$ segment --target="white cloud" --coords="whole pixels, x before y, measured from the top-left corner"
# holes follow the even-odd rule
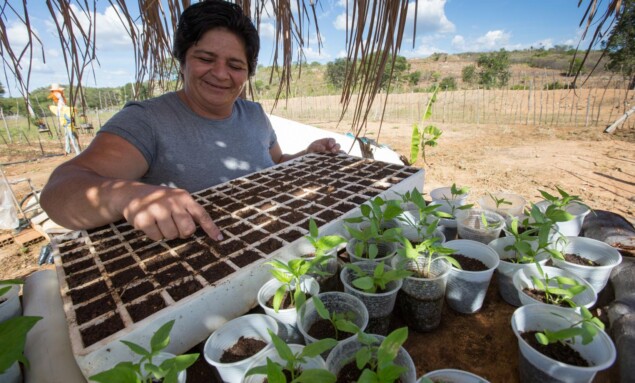
[[[345,31],[347,26],[347,15],[345,11],[337,16],[333,22],[333,27],[337,30]],[[349,13],[348,18],[348,26],[349,30],[351,29],[352,17]]]
[[[459,51],[463,51],[466,47],[465,38],[461,35],[457,35],[452,38],[452,39],[451,43],[454,48]]]
[[[307,62],[318,61],[325,61],[330,59],[331,55],[327,53],[323,48],[319,51],[310,47],[307,47],[303,49],[304,54],[306,58]]]
[[[503,47],[507,45],[511,36],[511,34],[501,30],[495,30],[493,31],[489,31],[484,35],[476,39],[475,44],[476,42],[475,50],[496,50]]]
[[[434,33],[443,34],[451,33],[455,31],[456,27],[445,15],[445,6],[446,0],[426,0],[418,2],[416,18],[416,29],[417,35]],[[407,23],[406,33],[412,35],[412,29],[414,25],[415,13],[415,3],[411,2],[408,6]]]

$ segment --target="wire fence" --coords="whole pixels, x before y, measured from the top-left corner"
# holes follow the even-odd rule
[[[625,113],[634,103],[634,90],[628,90],[627,82],[613,78],[598,79],[575,89],[549,89],[558,86],[552,76],[535,76],[510,85],[505,89],[440,90],[433,107],[430,121],[452,123],[569,126],[600,126],[609,125]],[[274,100],[259,100],[266,110],[285,118],[302,121],[337,121],[341,115],[340,95],[328,96],[300,96],[278,101],[278,105],[273,109]],[[431,93],[412,93],[380,94],[369,111],[369,120],[374,121],[381,119],[383,113],[385,122],[418,122],[430,99]],[[344,115],[344,120],[352,120],[352,110],[348,110]],[[350,104],[354,106],[357,100],[354,96]],[[627,124],[634,125],[632,118]],[[387,97],[387,102],[384,110],[384,102]]]

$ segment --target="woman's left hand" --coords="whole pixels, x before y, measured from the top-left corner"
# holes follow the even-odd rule
[[[306,153],[338,153],[340,150],[340,146],[335,139],[331,138],[324,138],[315,141],[310,144],[306,149]]]

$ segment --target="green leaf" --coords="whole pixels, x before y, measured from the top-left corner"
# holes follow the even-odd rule
[[[365,369],[360,376],[357,382],[358,383],[381,383],[381,381],[375,372],[368,369]]]
[[[115,382],[120,383],[141,383],[140,378],[130,362],[123,362],[108,370],[99,373],[89,377],[90,380],[100,383],[111,383]]]
[[[338,330],[354,334],[358,332],[360,330],[358,326],[354,323],[351,321],[343,319],[338,319],[340,320],[336,320],[336,325],[338,329]]]
[[[268,329],[268,332],[271,338],[273,344],[280,357],[286,361],[290,361],[294,359],[294,355],[291,349],[284,340],[283,340],[272,331]]]
[[[198,353],[189,354],[179,355],[171,359],[174,363],[174,367],[177,371],[181,371],[185,370],[192,365],[197,361],[199,357]]]
[[[394,364],[389,365],[383,368],[378,371],[378,377],[380,382],[393,382],[397,380],[408,368]]]
[[[537,342],[543,345],[547,345],[550,343],[549,340],[545,334],[540,332],[537,332],[535,335]]]
[[[413,126],[411,137],[410,157],[409,160],[410,164],[414,164],[416,161],[418,156],[419,150],[419,143],[421,139],[418,127],[419,126],[415,123]]]
[[[311,358],[319,355],[326,351],[331,349],[337,345],[338,341],[334,339],[330,338],[325,338],[312,343],[307,344],[303,349],[301,353],[301,357],[306,357]]]
[[[19,316],[0,322],[0,374],[8,369],[14,362],[18,361],[24,363],[28,368],[28,362],[23,353],[27,334],[42,317],[26,316]]]
[[[129,341],[123,340],[120,341],[124,344],[129,348],[135,353],[139,355],[143,356],[147,358],[151,355],[151,351],[146,350],[146,349],[141,346]]]
[[[278,364],[274,362],[269,358],[267,358],[267,379],[269,383],[286,383],[286,378],[283,372],[283,367]]]
[[[316,223],[313,218],[310,218],[309,223],[309,230],[310,234],[312,237],[317,238],[318,236],[318,228]]]
[[[328,370],[324,369],[307,369],[302,371],[300,375],[295,381],[305,383],[332,383],[336,382],[336,376]]]
[[[312,297],[313,302],[316,310],[317,311],[319,316],[323,319],[329,320],[330,319],[330,315],[328,311],[322,301],[316,296]]]
[[[370,360],[372,356],[371,351],[370,349],[366,347],[362,347],[357,351],[355,355],[356,365],[359,370],[362,370]]]
[[[367,276],[368,277],[364,277],[353,280],[352,283],[355,287],[366,292],[374,292],[372,291],[376,289],[375,288],[374,282],[372,278]]]
[[[284,296],[287,291],[287,286],[285,285],[281,285],[276,291],[274,295],[273,303],[273,307],[275,312],[278,312],[281,306]]]

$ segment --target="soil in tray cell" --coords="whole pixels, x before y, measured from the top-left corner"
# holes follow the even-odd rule
[[[98,254],[99,257],[102,262],[106,262],[114,259],[122,255],[127,253],[127,249],[123,246],[119,246],[119,247],[114,248],[104,252]]]
[[[241,222],[236,225],[229,227],[226,228],[226,230],[236,236],[240,236],[245,232],[251,229],[251,227],[250,226],[246,224]]]
[[[101,277],[101,273],[97,267],[93,267],[95,268],[72,274],[66,277],[66,281],[70,289],[74,288],[98,279]]]
[[[216,282],[233,273],[235,270],[224,262],[220,262],[205,270],[200,274],[211,284]]]
[[[134,251],[140,259],[145,260],[165,251],[165,248],[157,244],[138,250]]]
[[[99,242],[95,244],[93,244],[94,247],[96,252],[104,251],[116,246],[120,245],[122,242],[118,239],[120,238],[113,238],[111,239],[107,239]]]
[[[134,322],[138,322],[158,311],[159,311],[167,306],[163,299],[159,294],[154,294],[149,296],[141,301],[126,307],[130,315]]]
[[[197,242],[192,242],[180,248],[175,250],[178,255],[183,258],[190,257],[188,256],[204,251],[202,250],[207,250],[207,247],[206,247],[202,245]]]
[[[191,295],[202,288],[199,282],[194,279],[189,280],[174,286],[170,287],[166,290],[174,300],[174,301],[178,301],[186,297]]]
[[[303,237],[304,235],[303,233],[297,230],[288,230],[288,231],[278,234],[278,238],[279,237],[290,243],[294,241],[299,238]]]
[[[124,304],[129,303],[136,299],[153,291],[155,287],[148,281],[144,281],[144,282],[134,285],[127,286],[123,288],[118,289],[117,291],[121,299]]]
[[[165,269],[160,272],[155,274],[154,277],[159,283],[162,286],[166,286],[173,282],[183,278],[189,275],[189,273],[185,267],[179,264],[177,264],[167,269]]]
[[[174,248],[189,242],[193,239],[191,237],[189,238],[178,238],[166,241],[165,242],[166,245],[172,248]]]
[[[136,240],[132,241],[129,242],[129,244],[134,251],[136,251],[144,247],[155,243],[153,240],[144,236],[144,237],[137,238]]]
[[[342,213],[346,213],[358,206],[356,205],[351,203],[345,202],[341,202],[333,207],[333,208]]]
[[[102,322],[93,325],[83,329],[80,332],[83,341],[84,347],[87,347],[123,329],[124,329],[124,324],[119,315],[115,313],[116,314],[106,319]]]
[[[265,254],[269,254],[282,247],[283,245],[280,241],[274,238],[271,238],[256,247],[257,249]]]
[[[58,244],[58,248],[60,253],[66,253],[70,251],[85,245],[83,238],[75,240],[74,240]]]
[[[133,266],[118,273],[111,276],[110,279],[113,285],[113,287],[118,288],[124,287],[134,281],[143,279],[146,275],[144,271],[138,266]]]
[[[256,251],[251,250],[247,250],[242,252],[231,258],[231,261],[236,265],[241,268],[246,266],[256,261],[263,259]]]
[[[116,306],[114,301],[110,295],[109,295],[89,303],[83,306],[77,307],[75,309],[76,317],[76,321],[78,325],[80,325],[100,316],[114,309]],[[95,296],[100,295],[103,291],[95,291]]]
[[[332,209],[330,210],[326,210],[317,215],[317,217],[327,222],[329,222],[335,219],[341,215],[341,212]]]
[[[108,273],[114,273],[119,270],[123,269],[129,266],[134,264],[136,262],[135,259],[130,256],[126,256],[115,260],[110,262],[107,262],[103,264],[104,267]]]
[[[249,244],[252,244],[261,240],[267,237],[268,233],[264,231],[258,230],[254,230],[250,232],[249,232],[242,237],[243,241],[244,241]]]
[[[145,262],[146,270],[150,272],[155,272],[170,265],[174,264],[179,261],[169,253],[160,254],[152,258]]]
[[[307,215],[297,211],[293,211],[281,217],[283,220],[292,224],[296,224],[304,220],[309,216]]]
[[[205,241],[211,248],[215,255],[221,258],[228,256],[241,250],[247,247],[245,243],[239,240],[235,239],[220,243],[211,239],[212,238],[207,238]]]
[[[208,251],[205,252],[205,253],[187,258],[186,261],[194,270],[199,270],[206,266],[210,265],[218,260],[215,256]]]
[[[287,224],[284,223],[277,219],[276,219],[262,226],[262,228],[270,233],[275,233],[279,231],[283,230],[287,228]]]
[[[84,248],[69,253],[65,253],[61,255],[61,259],[63,263],[68,263],[82,258],[90,254],[90,250],[88,248]]]
[[[112,230],[109,230],[100,232],[93,233],[89,233],[89,237],[92,242],[95,243],[103,239],[113,237],[115,236],[115,234]]]
[[[69,290],[67,294],[69,295],[74,305],[78,305],[91,299],[108,291],[108,288],[106,284],[102,279],[96,283],[85,286],[78,288]]]
[[[63,268],[66,274],[71,274],[86,270],[94,266],[95,266],[95,261],[91,258],[87,258],[89,259],[81,260],[79,261],[71,264],[67,264],[63,265]]]
[[[125,240],[127,241],[131,241],[135,239],[143,237],[145,235],[142,231],[132,230],[134,231],[127,232],[122,234]]]

